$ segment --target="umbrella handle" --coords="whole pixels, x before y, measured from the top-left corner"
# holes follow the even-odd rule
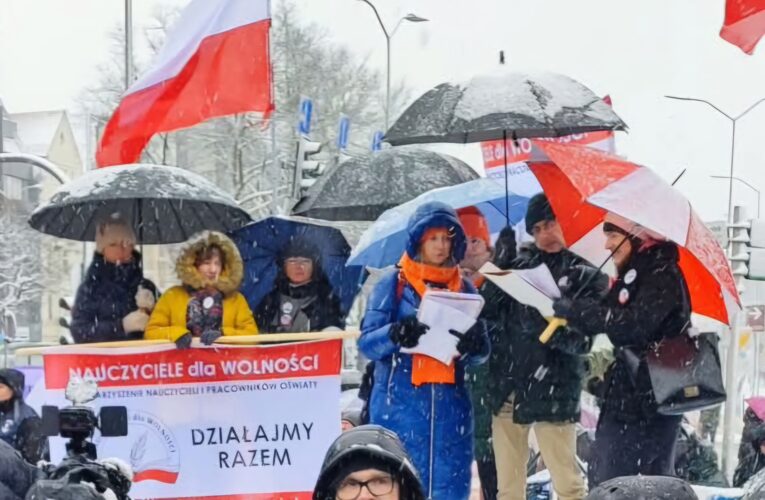
[[[544,344],[548,342],[558,327],[565,326],[567,325],[567,321],[565,319],[554,317],[548,319],[549,323],[545,329],[541,334],[539,338],[540,342]]]

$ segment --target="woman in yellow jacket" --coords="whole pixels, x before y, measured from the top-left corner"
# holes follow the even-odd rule
[[[253,335],[259,332],[247,301],[238,289],[243,277],[243,264],[239,253],[233,242],[221,233],[206,232],[193,238],[190,243],[181,253],[176,263],[176,273],[183,284],[167,290],[157,302],[145,331],[145,339],[167,339],[175,342],[178,348],[189,348],[193,337],[199,337],[202,343],[209,345],[222,335]]]

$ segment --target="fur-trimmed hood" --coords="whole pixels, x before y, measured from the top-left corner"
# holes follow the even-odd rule
[[[220,232],[205,231],[192,237],[182,251],[176,263],[176,272],[178,277],[184,285],[199,289],[209,285],[213,286],[225,295],[238,291],[243,278],[243,263],[239,252],[232,240]],[[223,251],[225,258],[225,265],[217,282],[209,283],[201,276],[195,265],[195,256],[200,250],[211,245],[218,245]]]

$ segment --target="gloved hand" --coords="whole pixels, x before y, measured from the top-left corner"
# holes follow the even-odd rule
[[[177,349],[187,349],[191,347],[192,341],[192,337],[191,333],[187,333],[178,338],[175,342]]]
[[[122,320],[123,331],[127,334],[135,332],[143,332],[145,329],[150,317],[147,313],[141,310],[136,310],[127,314]]]
[[[574,302],[571,298],[563,297],[553,302],[553,308],[555,315],[555,317],[563,319],[569,319],[572,315],[574,308]]]
[[[460,354],[476,354],[480,353],[484,346],[484,340],[483,336],[484,330],[484,323],[478,320],[473,326],[464,333],[462,333],[456,330],[449,330],[450,334],[458,338],[457,349]]]
[[[389,332],[390,339],[395,343],[406,348],[411,348],[417,345],[420,337],[428,331],[429,327],[417,320],[416,316],[412,315],[397,322],[391,325]]]
[[[210,345],[222,335],[221,331],[217,330],[214,330],[205,330],[200,337],[200,341],[205,345]]]

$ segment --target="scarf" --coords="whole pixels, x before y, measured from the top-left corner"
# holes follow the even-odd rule
[[[187,310],[187,326],[193,337],[199,337],[206,331],[210,330],[221,331],[223,310],[222,304],[223,298],[223,294],[216,289],[212,294],[204,289],[194,291],[190,291],[190,298]]]
[[[421,299],[429,288],[444,288],[455,293],[462,290],[462,280],[458,266],[446,267],[429,266],[415,261],[405,252],[399,264],[401,268],[400,278],[411,285],[420,297]],[[434,383],[455,384],[455,366],[453,361],[448,365],[426,355],[414,354],[412,364],[412,384],[418,386],[428,383]]]

